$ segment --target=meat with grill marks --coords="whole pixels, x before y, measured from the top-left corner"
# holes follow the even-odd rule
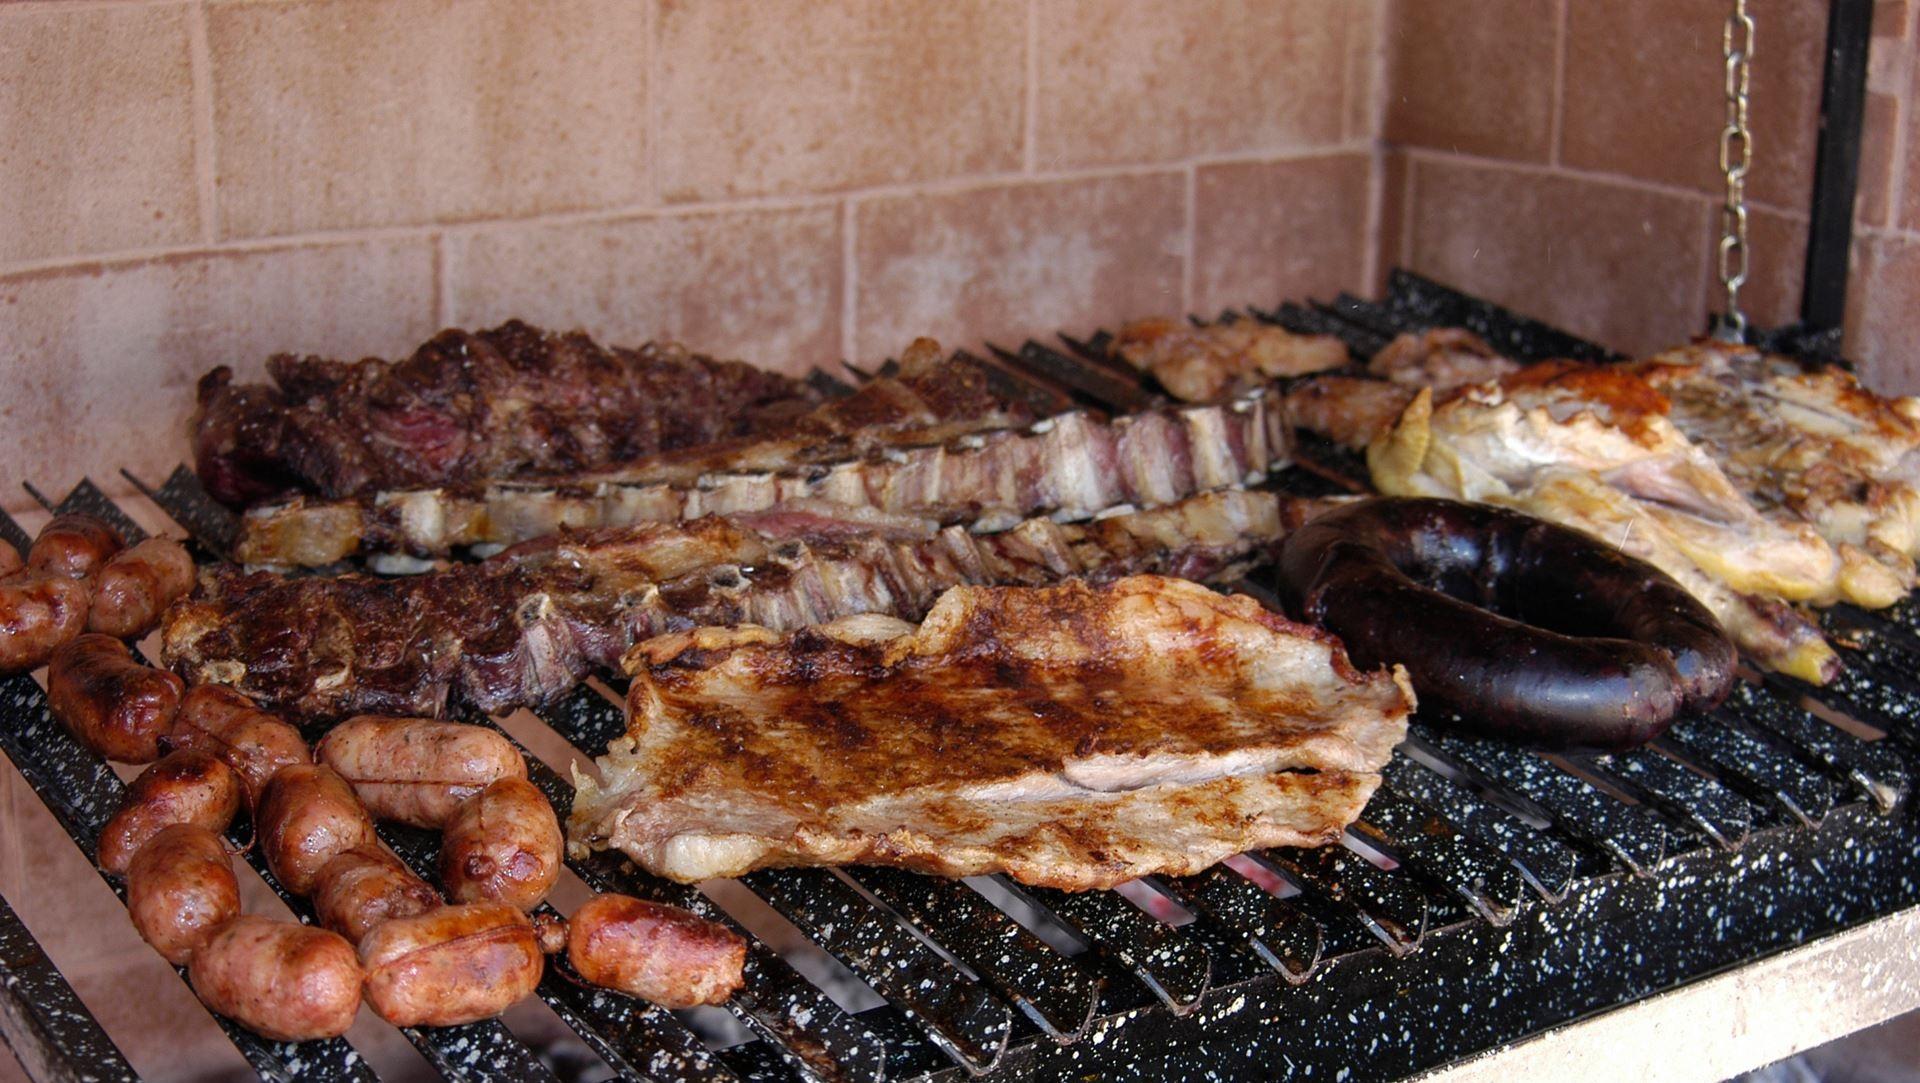
[[[660,451],[778,430],[816,404],[817,394],[804,383],[736,361],[715,360],[661,340],[635,349],[603,348],[583,333],[556,334],[511,321],[488,331],[443,330],[403,362],[369,359],[354,363],[281,354],[266,363],[273,384],[235,384],[230,368],[218,367],[201,379],[194,433],[196,464],[202,483],[216,498],[238,507],[292,490],[341,497],[400,487],[453,485],[526,474],[595,469]]]
[[[1415,703],[1403,669],[1356,672],[1332,635],[1279,617],[1245,596],[1223,596],[1191,582],[1139,575],[1096,587],[1079,581],[1038,588],[956,587],[941,597],[918,628],[887,616],[860,616],[783,635],[759,627],[703,628],[652,639],[630,653],[629,730],[581,781],[569,829],[574,848],[617,848],[656,874],[687,883],[775,866],[875,863],[950,876],[1006,873],[1023,882],[1071,890],[1103,888],[1146,874],[1191,874],[1247,848],[1333,844],[1369,798]]]
[[[610,670],[632,644],[653,634],[696,625],[748,622],[785,630],[861,612],[917,618],[942,590],[961,583],[1032,584],[1080,574],[1101,578],[1148,571],[1200,579],[1236,576],[1312,509],[1312,502],[1228,489],[1148,510],[1125,510],[1076,525],[1035,518],[1002,532],[983,535],[921,519],[800,503],[752,515],[564,533],[522,545],[486,560],[408,577],[284,577],[225,566],[207,571],[195,596],[168,612],[162,658],[193,683],[231,684],[275,711],[308,720],[335,720],[358,714],[439,716],[460,705],[496,713],[519,706],[550,706],[593,670]]]
[[[464,547],[511,544],[567,527],[587,528],[760,511],[797,500],[818,500],[999,530],[1037,514],[1080,520],[1122,502],[1153,507],[1209,490],[1250,484],[1289,461],[1285,430],[1273,392],[1257,392],[1228,403],[1149,410],[1111,420],[1079,411],[1017,426],[1012,408],[986,409],[968,386],[986,390],[979,366],[958,358],[894,380],[875,381],[857,394],[826,407],[838,436],[800,435],[673,454],[594,475],[493,484],[478,490],[410,490],[354,501],[300,501],[253,509],[245,518],[235,557],[246,564],[323,566],[357,554],[437,557]],[[921,419],[910,427],[877,420],[905,415]],[[378,570],[402,570],[389,558],[373,563]]]

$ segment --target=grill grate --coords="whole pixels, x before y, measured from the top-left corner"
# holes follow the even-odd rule
[[[1072,895],[995,880],[992,890],[883,869],[762,871],[743,880],[749,890],[888,1001],[852,1014],[762,940],[751,940],[746,988],[726,1007],[750,1039],[712,1050],[687,1018],[548,974],[540,996],[595,1054],[624,1076],[694,1080],[1109,1076],[1237,1076],[1286,1066],[1302,1074],[1384,1079],[1444,1063],[1920,901],[1920,847],[1905,797],[1919,743],[1920,600],[1883,612],[1836,609],[1825,616],[1850,667],[1846,679],[1821,690],[1776,677],[1744,685],[1711,717],[1684,720],[1650,749],[1611,757],[1549,758],[1418,728],[1343,848],[1251,854],[1193,877],[1145,880],[1132,891]],[[1363,358],[1406,329],[1464,325],[1518,358],[1612,356],[1600,348],[1418,277],[1399,272],[1381,304],[1343,296],[1328,304],[1247,311],[1299,330],[1338,334]],[[86,855],[123,789],[116,774],[51,721],[39,685],[22,676],[0,683],[0,746]],[[1107,333],[989,351],[991,372],[1036,407],[1076,403],[1130,409],[1153,400],[1151,386],[1107,355]],[[552,1079],[547,1060],[503,1023],[407,1035],[449,1079]],[[233,1043],[262,1075],[279,1079],[374,1078],[347,1041],[285,1047],[229,1027]],[[50,1063],[112,1076],[111,1043],[80,1007],[49,1024],[4,1030]],[[225,551],[236,525],[183,467],[156,488],[133,483],[209,552]],[[568,863],[586,885],[680,904],[741,927],[703,892],[653,878],[614,854]],[[597,687],[581,687],[540,720],[579,751],[595,755],[624,730],[620,707]],[[1355,463],[1308,449],[1278,484],[1304,492],[1352,489]],[[58,974],[17,941],[0,906],[0,978],[58,990]],[[430,870],[437,841],[427,833],[382,829],[389,842],[415,869]],[[89,481],[54,507],[89,510],[138,529]],[[530,774],[565,816],[572,786],[530,755]],[[1892,738],[1867,741],[1825,719],[1843,713]],[[0,535],[25,547],[19,525],[0,516]]]

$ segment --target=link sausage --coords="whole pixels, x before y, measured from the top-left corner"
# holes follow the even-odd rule
[[[357,944],[374,928],[388,921],[425,913],[443,904],[436,890],[384,850],[351,850],[334,857],[323,866],[315,879],[311,900],[318,923]]]
[[[442,828],[460,804],[500,778],[526,778],[526,767],[518,750],[504,735],[482,726],[436,720],[357,716],[331,730],[315,747],[315,756],[348,779],[373,817],[431,829]]]
[[[82,514],[56,516],[43,527],[30,549],[26,559],[29,569],[76,579],[84,579],[94,577],[124,544],[112,528],[98,518]]]
[[[88,619],[88,630],[126,639],[143,635],[155,626],[164,610],[192,589],[195,571],[192,558],[179,542],[155,536],[114,555],[98,573]]]
[[[303,897],[311,894],[320,870],[334,857],[349,850],[378,848],[373,824],[346,782],[324,765],[298,764],[283,768],[267,785],[256,815],[256,831],[263,854],[273,875],[290,891]]]
[[[217,928],[241,914],[239,889],[230,858],[219,835],[203,827],[184,823],[166,826],[139,850],[127,870],[127,902],[129,914],[139,934],[174,966],[185,965]]]
[[[1710,709],[1727,694],[1735,677],[1735,650],[1708,609],[1665,573],[1580,532],[1504,509],[1441,499],[1377,498],[1345,506],[1306,523],[1283,543],[1278,566],[1280,594],[1288,612],[1334,631],[1359,666],[1403,663],[1429,717],[1440,717],[1439,706],[1459,713],[1457,727],[1550,748],[1626,749],[1662,733],[1679,711]]]
[[[447,906],[423,915],[390,921],[373,929],[361,943],[360,958],[366,974],[365,1001],[384,1019],[397,1026],[421,1025],[448,1026],[494,1017],[535,990],[545,965],[533,926],[527,915],[513,907],[489,903]]]
[[[91,594],[87,583],[48,572],[24,572],[0,581],[0,673],[23,673],[47,664],[56,650],[79,636],[85,629]]]
[[[225,831],[238,811],[241,794],[239,777],[221,761],[201,751],[181,750],[169,754],[147,768],[131,783],[119,808],[101,831],[97,856],[100,867],[111,873],[124,873],[145,844],[168,826],[187,823],[217,834]]]
[[[612,893],[596,895],[580,906],[568,921],[567,956],[575,971],[586,981],[642,998],[663,1007],[675,1009],[722,1003],[742,985],[746,943],[732,931],[680,908]]]
[[[216,929],[210,938],[193,953],[188,972],[194,990],[210,1009],[265,1037],[282,1041],[302,1041],[341,1036],[351,1026],[360,1002],[363,976],[352,947],[340,935],[319,928],[244,914]]]
[[[563,837],[553,808],[538,788],[523,778],[500,779],[461,805],[443,829],[439,871],[449,900],[456,902],[499,902],[530,911],[544,899],[558,877],[562,864]]]
[[[89,748],[111,760],[133,763],[149,763],[160,756],[160,738],[170,728],[185,690],[184,682],[175,674],[136,663],[124,643],[107,635],[82,634],[53,653],[48,676],[48,695],[52,712]]]
[[[18,550],[10,543],[0,540],[0,577],[10,576],[25,569],[25,562]]]
[[[187,691],[164,742],[170,747],[196,749],[219,757],[240,776],[250,807],[256,807],[269,780],[285,766],[312,762],[305,740],[294,727],[255,706],[250,698],[224,685],[197,685]]]

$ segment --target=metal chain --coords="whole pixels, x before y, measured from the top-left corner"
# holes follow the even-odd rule
[[[1725,76],[1726,123],[1720,138],[1719,163],[1725,182],[1725,197],[1721,212],[1721,236],[1718,247],[1718,275],[1725,294],[1725,309],[1715,335],[1729,341],[1743,341],[1748,324],[1739,302],[1739,291],[1747,280],[1749,267],[1748,216],[1745,194],[1745,181],[1752,157],[1752,138],[1748,125],[1751,57],[1754,43],[1754,23],[1747,11],[1746,0],[1735,0],[1722,32]]]

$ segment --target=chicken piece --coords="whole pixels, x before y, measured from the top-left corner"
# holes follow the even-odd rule
[[[1174,319],[1156,318],[1131,322],[1121,328],[1113,344],[1112,351],[1139,370],[1151,373],[1174,397],[1190,402],[1213,402],[1261,385],[1269,379],[1300,376],[1342,367],[1350,361],[1347,349],[1339,339],[1328,335],[1302,335],[1272,324],[1249,319],[1198,326]]]

